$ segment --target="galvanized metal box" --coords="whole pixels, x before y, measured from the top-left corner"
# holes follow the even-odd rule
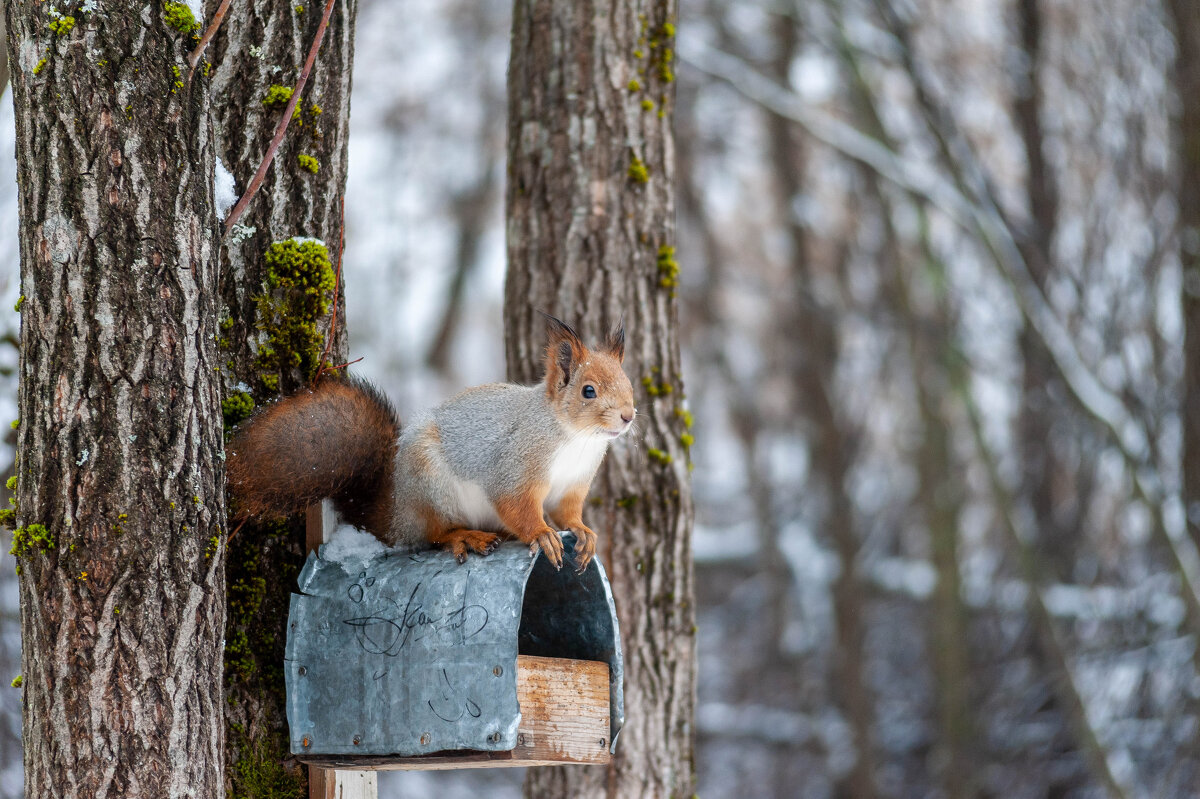
[[[564,534],[567,563],[561,572],[517,542],[506,543],[488,557],[471,557],[461,565],[446,551],[390,552],[362,561],[331,561],[311,552],[291,600],[285,670],[292,751],[306,761],[356,768],[371,760],[419,757],[448,752],[504,753],[531,743],[522,732],[522,709],[518,700],[518,655],[525,672],[557,665],[537,658],[600,661],[608,666],[608,738],[599,738],[600,752],[612,752],[623,721],[622,658],[618,625],[609,582],[598,559],[579,575],[569,565],[575,537]],[[578,760],[568,749],[539,742],[539,753],[558,763]],[[528,698],[538,677],[522,673],[522,690]],[[560,701],[548,712],[572,715],[572,708]],[[589,669],[557,666],[560,677]],[[538,729],[554,730],[558,725],[552,720]],[[545,677],[557,685],[571,680]]]

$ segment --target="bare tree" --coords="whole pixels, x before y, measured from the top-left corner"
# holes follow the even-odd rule
[[[23,2],[7,4],[8,39],[17,119],[23,318],[14,549],[21,571],[26,796],[222,796],[223,727],[220,675],[224,615],[224,507],[216,341],[219,315],[217,221],[212,212],[213,141],[208,84],[183,80],[195,22],[184,5],[109,4],[100,12]]]
[[[1200,19],[1194,6],[1183,0],[1171,0],[1168,5],[1175,29],[1177,47],[1174,80],[1180,110],[1175,123],[1176,151],[1179,162],[1178,184],[1180,257],[1183,274],[1182,304],[1185,336],[1182,408],[1183,424],[1183,500],[1191,536],[1200,545]]]
[[[607,769],[546,769],[531,773],[525,786],[528,796],[687,796],[693,792],[694,618],[690,534],[692,514],[687,469],[690,435],[680,363],[676,292],[679,268],[674,256],[674,156],[670,122],[673,110],[675,5],[625,1],[604,5],[557,0],[518,0],[514,13],[509,89],[508,273],[505,308],[509,378],[530,383],[540,376],[544,338],[540,309],[575,323],[584,337],[595,340],[623,321],[629,337],[624,366],[639,390],[637,440],[610,452],[592,492],[590,523],[602,534],[599,553],[611,576],[623,633],[627,718],[613,765]]]
[[[1121,656],[1126,634],[1152,648],[1192,623],[1195,549],[1176,529],[1170,431],[1176,354],[1163,252],[1173,246],[1171,200],[1159,171],[1165,160],[1162,79],[1170,52],[1156,7],[1111,0],[1103,17],[1053,3],[989,4],[1003,22],[964,32],[943,3],[852,2],[757,5],[758,16],[715,3],[681,48],[697,91],[695,160],[704,202],[683,204],[689,230],[704,231],[744,288],[724,305],[777,319],[780,264],[807,250],[810,278],[798,284],[831,292],[803,299],[803,313],[827,316],[838,357],[809,372],[797,398],[824,390],[846,437],[854,567],[876,778],[897,793],[1038,795],[1037,790],[1100,790],[1129,795],[1183,785],[1192,757],[1167,737],[1126,735],[1155,701],[1140,690],[1116,702],[1097,669],[1120,659],[1148,685],[1151,657]],[[744,685],[744,657],[702,680],[703,763],[808,759],[813,744],[773,742],[746,723],[771,695]],[[798,618],[827,620],[830,634],[817,643],[794,634],[803,700],[778,718],[803,734],[809,713],[836,711],[858,732],[841,694],[819,694],[818,670],[849,640],[842,609],[846,563],[839,548],[835,575],[812,567],[812,577],[829,579],[830,596],[801,577],[791,589]],[[715,555],[708,545],[704,565],[705,622],[773,612],[775,591],[737,555]],[[700,392],[738,397],[714,363],[752,351],[755,383],[779,372],[772,337],[779,328],[727,314],[724,353],[711,352],[705,330]],[[773,494],[783,528],[778,549],[794,569],[828,556],[823,493],[813,484],[793,501],[782,484]],[[766,436],[779,465],[799,437],[781,438],[763,407],[742,421],[718,399],[699,407],[728,432],[710,459]],[[1165,624],[1132,622],[1127,605],[1152,574],[1157,600],[1189,611]],[[701,505],[706,528],[741,527],[745,517],[726,512],[738,498],[708,490]],[[849,756],[813,768],[812,796],[848,780]],[[812,319],[787,324],[789,352],[821,352]],[[1129,598],[1101,621],[1068,598],[1111,593]],[[786,162],[804,158],[804,177],[773,202],[762,202],[763,186],[783,181]],[[1169,727],[1195,715],[1188,694],[1173,677]],[[810,482],[826,472],[805,434],[802,465],[789,468]],[[805,32],[790,58],[786,53],[781,9]],[[761,768],[721,786],[763,785]],[[1145,523],[1143,542],[1129,538],[1125,515]],[[1023,592],[1020,607],[1002,598],[1001,585]],[[701,638],[718,649],[732,636],[728,631]],[[793,143],[772,131],[782,121],[793,126]],[[1185,682],[1192,669],[1161,666]],[[1020,743],[1015,731],[1039,729]],[[1141,249],[1125,246],[1136,231]]]
[[[1086,504],[1086,497],[1063,490],[1072,477],[1061,462],[1056,432],[1062,425],[1053,397],[1064,391],[1049,353],[1032,326],[1025,326],[1019,337],[1023,366],[1021,407],[1018,428],[1020,437],[1025,499],[1037,518],[1041,549],[1064,578],[1068,580],[1080,534],[1078,509]],[[1058,222],[1059,204],[1054,165],[1048,162],[1045,153],[1048,144],[1042,119],[1045,88],[1043,29],[1044,23],[1038,0],[1021,0],[1015,4],[1020,52],[1020,70],[1014,79],[1013,113],[1026,161],[1025,191],[1028,216],[1024,235],[1017,239],[1022,255],[1040,289],[1045,290],[1054,268],[1053,244]]]

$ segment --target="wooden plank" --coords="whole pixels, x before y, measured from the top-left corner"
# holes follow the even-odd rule
[[[467,768],[521,767],[572,764],[605,764],[609,762],[609,668],[604,662],[527,656],[521,655],[517,663],[517,692],[522,714],[517,746],[510,752],[462,751],[439,752],[417,757],[373,756],[301,756],[299,760],[309,764],[312,772],[319,768],[350,768],[367,771],[390,770],[437,770]]]
[[[522,716],[516,751],[529,760],[586,763],[607,763],[609,759],[610,700],[608,664],[601,662],[525,656],[518,656],[517,690]]]
[[[336,526],[336,514],[332,507],[332,503],[326,499],[317,504],[309,506],[306,512],[306,553],[314,550],[327,541],[334,531]]]
[[[330,770],[309,766],[310,799],[377,799],[378,791],[378,777],[375,771],[345,770]]]
[[[377,775],[372,771],[346,770],[333,770],[309,765],[309,799],[378,799]],[[312,551],[329,539],[335,529],[336,517],[329,500],[308,507],[306,515],[306,551]]]

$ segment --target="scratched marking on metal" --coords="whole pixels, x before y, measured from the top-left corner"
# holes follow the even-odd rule
[[[623,721],[622,670],[618,630],[609,585],[597,560],[579,577],[567,566],[560,573],[515,541],[485,558],[470,557],[462,566],[444,551],[394,552],[357,564],[342,564],[311,555],[298,581],[302,594],[292,595],[285,665],[288,715],[293,753],[415,756],[447,749],[508,750],[514,748],[521,715],[516,698],[516,658],[519,653],[601,660],[610,663],[613,741]],[[566,536],[563,542],[570,552],[574,537]]]

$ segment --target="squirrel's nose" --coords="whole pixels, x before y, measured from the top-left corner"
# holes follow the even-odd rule
[[[624,423],[628,424],[632,422],[636,414],[636,410],[632,408],[621,411],[621,417]]]

